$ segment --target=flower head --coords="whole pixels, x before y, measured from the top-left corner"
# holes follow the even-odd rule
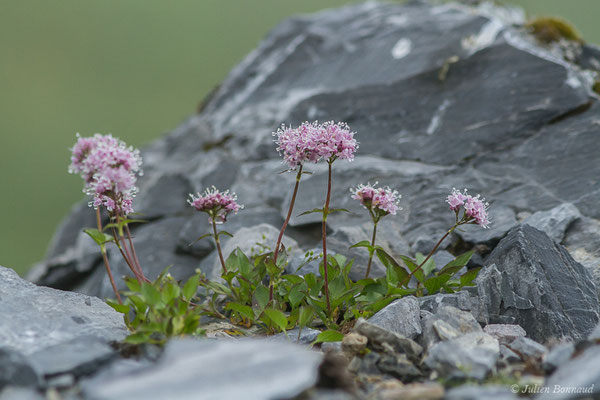
[[[346,123],[329,121],[321,125],[316,140],[316,150],[321,157],[329,161],[338,158],[350,161],[354,160],[354,154],[358,148],[358,142],[354,138],[354,134]]]
[[[69,172],[79,174],[84,181],[84,192],[95,197],[89,205],[94,207],[105,206],[110,211],[118,210],[125,214],[133,212],[132,201],[137,191],[136,184],[137,176],[143,174],[140,167],[142,162],[139,150],[127,145],[122,141],[110,135],[95,134],[91,137],[81,138],[78,133],[76,143],[72,149],[71,163],[69,167]]]
[[[366,185],[360,184],[356,189],[350,189],[353,199],[359,200],[361,204],[371,212],[374,217],[378,219],[382,216],[390,214],[395,215],[397,211],[401,209],[398,205],[399,200],[401,197],[398,192],[387,187],[376,188],[377,182],[371,186],[370,182]]]
[[[212,186],[211,188],[207,188],[201,195],[199,192],[195,195],[190,193],[190,199],[188,203],[197,210],[208,213],[211,218],[220,223],[225,222],[228,214],[232,212],[235,213],[244,207],[237,203],[237,195],[234,193],[230,193],[229,190],[221,193],[216,187]]]
[[[488,212],[489,204],[480,195],[474,196],[467,194],[467,189],[464,189],[462,192],[454,188],[451,193],[447,198],[446,202],[450,205],[450,209],[456,212],[458,219],[458,214],[461,207],[464,207],[464,214],[462,219],[463,223],[475,223],[486,229],[490,223]]]
[[[294,169],[305,162],[310,162],[315,163],[322,159],[331,160],[337,158],[353,160],[355,151],[358,147],[358,143],[354,138],[354,134],[345,123],[335,123],[332,121],[320,124],[316,121],[312,122],[305,122],[296,128],[288,127],[284,125],[273,134],[276,138],[277,150],[291,169]]]

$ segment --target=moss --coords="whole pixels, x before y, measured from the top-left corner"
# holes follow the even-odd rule
[[[564,39],[578,42],[582,42],[582,38],[572,25],[563,19],[555,17],[543,17],[541,18],[537,18],[529,22],[526,26],[536,38],[542,42],[547,43],[555,42]]]

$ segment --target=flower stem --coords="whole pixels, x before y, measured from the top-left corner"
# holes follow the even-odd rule
[[[106,251],[104,244],[101,246],[101,250],[106,270],[112,287],[119,303],[122,304],[122,301],[116,286],[107,256]],[[100,213],[100,206],[96,210],[96,215],[97,227],[100,232],[102,232],[102,225]]]
[[[332,168],[332,161],[328,161],[328,184],[326,200],[323,210],[322,232],[323,252],[323,260],[324,282],[324,289],[326,298],[326,302],[328,314],[331,318],[331,308],[329,295],[328,280],[328,268],[327,255],[326,234],[326,230],[327,218],[329,211],[329,207],[331,192]]]
[[[127,223],[125,226],[127,236],[134,259],[134,261],[137,266],[138,271],[145,282],[150,282],[145,276],[142,269],[138,258],[136,252],[135,248],[132,241],[132,236]]]
[[[445,239],[445,238],[453,232],[460,223],[456,223],[453,227],[448,230],[444,235],[437,243],[427,256],[415,270],[411,272],[405,280],[405,281],[400,284],[402,286],[407,285],[413,275],[423,267]]]
[[[288,224],[291,217],[295,202],[302,174],[303,165],[301,164],[299,168],[296,176],[296,180],[290,204],[289,208],[288,213],[280,231],[276,244],[274,251],[273,260],[276,265],[280,247],[283,236]],[[272,276],[270,280],[269,291],[269,303],[271,303],[273,299],[273,292],[274,288]]]
[[[224,273],[227,273],[227,269],[225,263],[222,253],[219,236],[217,231],[215,218],[217,217],[212,215],[211,214],[211,219],[213,230],[213,234],[215,241],[219,257],[223,270]]]
[[[118,233],[120,240],[117,240],[117,243],[120,249],[122,254],[133,273],[140,284],[145,280],[138,270],[136,265],[134,262],[124,237],[122,228],[118,228]],[[114,213],[115,219],[117,224],[119,224],[119,215],[116,209]]]
[[[365,278],[366,280],[369,276],[371,268],[374,251],[374,248],[376,239],[377,227],[377,222],[374,222],[373,233],[372,235],[371,248],[369,252],[369,258]]]
[[[274,251],[273,259],[276,264],[277,261],[278,254],[279,252],[280,246],[283,236],[288,224],[291,217],[295,202],[302,174],[303,165],[300,165],[298,172],[296,176],[296,181],[293,192],[288,212],[284,223],[280,231]]]

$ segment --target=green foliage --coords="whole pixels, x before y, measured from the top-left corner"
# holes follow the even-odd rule
[[[571,41],[582,42],[582,39],[580,35],[572,25],[563,19],[555,17],[541,17],[528,22],[526,26],[537,39],[542,42],[547,43],[555,42],[564,39]]]
[[[107,303],[117,311],[123,314],[125,323],[131,332],[125,341],[132,344],[145,343],[163,344],[170,337],[186,335],[202,335],[199,325],[201,310],[192,301],[196,294],[200,280],[200,274],[192,275],[182,287],[168,272],[167,267],[154,282],[148,283],[144,282],[140,283],[135,279],[127,277],[125,281],[129,290],[123,293],[127,297],[123,305],[108,300]]]

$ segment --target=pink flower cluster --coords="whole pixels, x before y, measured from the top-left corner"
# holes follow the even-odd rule
[[[354,159],[354,154],[358,147],[358,143],[354,137],[354,132],[351,131],[347,124],[341,122],[337,123],[331,121],[320,124],[316,121],[311,123],[307,122],[302,123],[298,128],[294,128],[283,126],[273,134],[276,138],[277,150],[291,169],[294,169],[305,162],[311,162],[316,163],[322,159],[332,161],[337,158],[346,159],[350,161]]]
[[[401,197],[398,192],[387,187],[380,188],[376,188],[377,182],[371,186],[370,182],[366,185],[360,184],[356,189],[350,189],[353,199],[359,200],[362,205],[376,214],[380,216],[390,214],[395,215],[397,211],[401,209],[398,205],[399,200]]]
[[[228,214],[232,212],[235,213],[244,207],[237,203],[237,197],[234,193],[230,193],[228,190],[224,192],[220,192],[216,187],[213,186],[205,190],[203,194],[197,193],[198,195],[190,194],[191,199],[187,201],[192,207],[196,208],[196,210],[208,213],[215,221],[220,223],[225,222]]]
[[[132,201],[137,192],[136,183],[137,177],[143,173],[140,168],[142,161],[139,150],[127,145],[122,141],[110,135],[95,134],[91,137],[81,138],[78,133],[76,143],[72,149],[71,163],[69,167],[69,173],[75,173],[80,175],[84,181],[84,192],[95,197],[89,205],[95,207],[104,206],[110,211],[116,210],[124,214],[133,212]]]
[[[464,216],[469,222],[473,222],[485,228],[487,228],[490,223],[490,221],[488,213],[489,203],[485,202],[485,199],[481,198],[479,194],[476,196],[467,195],[467,188],[462,192],[454,188],[451,193],[447,198],[446,202],[450,205],[450,209],[458,213],[460,206],[464,208],[465,212]]]

